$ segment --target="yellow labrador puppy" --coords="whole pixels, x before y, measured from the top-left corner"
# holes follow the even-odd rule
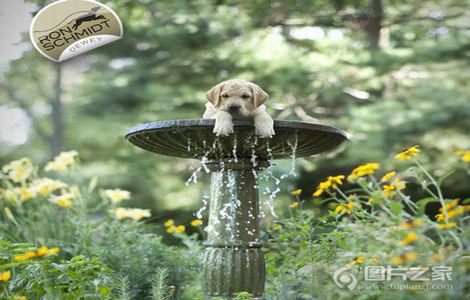
[[[263,138],[270,138],[275,134],[274,129],[274,124],[273,119],[269,116],[263,103],[267,100],[268,94],[257,85],[248,81],[240,79],[232,79],[218,84],[209,90],[206,94],[208,102],[203,117],[205,119],[215,119],[215,124],[213,132],[218,136],[227,136],[233,132],[233,119],[254,119],[255,133]]]

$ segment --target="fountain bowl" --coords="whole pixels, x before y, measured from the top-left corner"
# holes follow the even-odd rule
[[[234,120],[234,133],[227,137],[218,137],[212,132],[215,121],[206,119],[192,119],[190,120],[179,120],[159,121],[138,125],[129,129],[125,138],[138,147],[151,152],[174,157],[199,159],[204,156],[209,160],[213,160],[229,158],[251,158],[255,157],[259,160],[284,159],[291,158],[293,154],[297,157],[307,157],[331,150],[347,140],[347,133],[335,127],[299,121],[274,121],[275,136],[270,139],[260,138],[255,135],[253,122],[248,120]]]

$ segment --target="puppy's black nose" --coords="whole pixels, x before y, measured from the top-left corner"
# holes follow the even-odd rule
[[[229,111],[234,112],[238,111],[241,107],[241,105],[237,104],[230,104],[228,107]]]

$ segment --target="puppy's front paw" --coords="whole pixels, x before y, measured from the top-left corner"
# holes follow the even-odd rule
[[[262,138],[271,138],[275,135],[274,128],[274,122],[270,119],[265,119],[257,122],[255,122],[255,131],[256,135],[258,135]]]
[[[233,123],[228,121],[223,121],[225,122],[216,122],[214,128],[213,132],[218,136],[227,136],[234,132],[233,127]]]

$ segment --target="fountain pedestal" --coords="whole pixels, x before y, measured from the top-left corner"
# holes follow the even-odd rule
[[[255,297],[261,297],[264,290],[265,276],[265,264],[261,249],[258,190],[258,172],[274,159],[306,157],[333,149],[346,140],[346,134],[341,130],[328,126],[296,121],[275,121],[274,126],[276,134],[272,139],[260,139],[255,136],[252,121],[234,121],[234,134],[224,138],[218,138],[212,132],[215,120],[176,120],[154,122],[130,128],[126,136],[129,141],[142,149],[169,156],[200,159],[212,172],[209,220],[207,229],[208,235],[203,262],[204,267],[206,295],[212,296],[230,297],[239,292],[248,292]]]
[[[252,161],[247,159],[237,159],[238,161],[223,161],[207,164],[212,172],[210,210],[208,227],[206,228],[208,235],[203,261],[207,295],[212,296],[229,296],[242,291],[246,291],[256,297],[261,296],[264,290],[265,274],[265,266],[263,254],[261,250],[258,189],[258,170],[267,164],[263,161],[255,161],[255,168]]]

